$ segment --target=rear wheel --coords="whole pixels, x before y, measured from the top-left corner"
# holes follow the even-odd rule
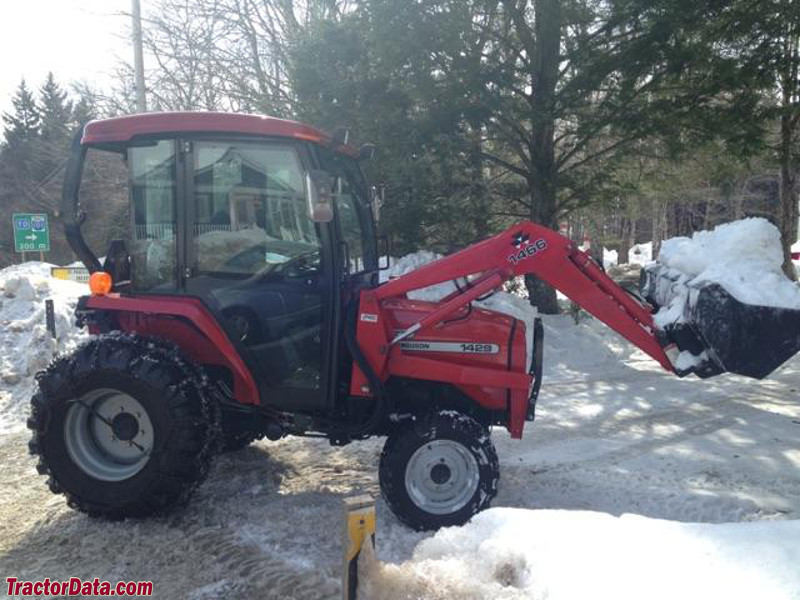
[[[499,477],[498,459],[487,428],[471,417],[452,411],[443,411],[423,416],[392,433],[388,438],[381,455],[379,475],[382,495],[397,518],[418,531],[463,524],[479,511],[487,508],[496,494]]]
[[[88,513],[116,518],[144,516],[163,511],[185,501],[206,475],[217,448],[220,432],[220,414],[218,406],[206,393],[206,379],[201,370],[183,359],[176,347],[168,343],[129,335],[111,334],[93,339],[70,356],[59,359],[36,377],[40,388],[32,399],[32,410],[28,425],[34,431],[29,445],[31,453],[39,456],[38,471],[47,475],[50,490],[66,495],[69,506]]]

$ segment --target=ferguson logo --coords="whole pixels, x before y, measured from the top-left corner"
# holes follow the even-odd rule
[[[541,238],[532,242],[529,235],[521,231],[512,236],[511,245],[518,250],[508,256],[508,261],[515,265],[521,261],[530,257],[547,248],[547,244],[545,240]]]

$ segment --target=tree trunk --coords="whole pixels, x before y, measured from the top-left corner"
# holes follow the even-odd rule
[[[624,215],[619,252],[618,263],[621,264],[627,264],[629,261],[629,256],[630,250],[635,241],[635,233],[636,221],[634,219]]]
[[[793,149],[794,134],[792,120],[789,114],[784,113],[781,118],[780,168],[781,172],[780,183],[780,203],[778,217],[778,224],[781,235],[784,258],[783,271],[793,281],[797,281],[797,275],[791,257],[791,246],[797,240],[798,230],[798,201],[796,191],[796,171],[792,155]]]
[[[652,258],[656,259],[663,239],[667,236],[666,225],[666,215],[667,201],[660,201],[658,197],[654,197],[651,204],[652,212]]]
[[[532,173],[528,180],[531,203],[531,220],[557,230],[557,170],[555,160],[555,94],[560,58],[561,22],[561,9],[560,0],[534,0],[534,29],[535,37],[531,63],[532,67],[531,77],[532,91],[530,101],[532,128],[529,149],[532,166]],[[530,275],[525,278],[531,304],[536,305],[541,313],[555,314],[559,311],[555,289]]]

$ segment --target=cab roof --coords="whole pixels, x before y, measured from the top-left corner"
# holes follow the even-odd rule
[[[332,142],[329,135],[310,126],[294,121],[259,115],[212,112],[156,112],[138,114],[92,121],[85,126],[81,143],[87,145],[121,144],[129,141],[135,137],[165,134],[198,133],[224,133],[236,135],[277,136],[306,140],[326,144]]]

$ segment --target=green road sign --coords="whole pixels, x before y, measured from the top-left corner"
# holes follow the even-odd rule
[[[48,218],[47,214],[13,214],[12,218],[14,231],[15,251],[23,253],[26,252],[41,252],[50,250],[50,244]]]

